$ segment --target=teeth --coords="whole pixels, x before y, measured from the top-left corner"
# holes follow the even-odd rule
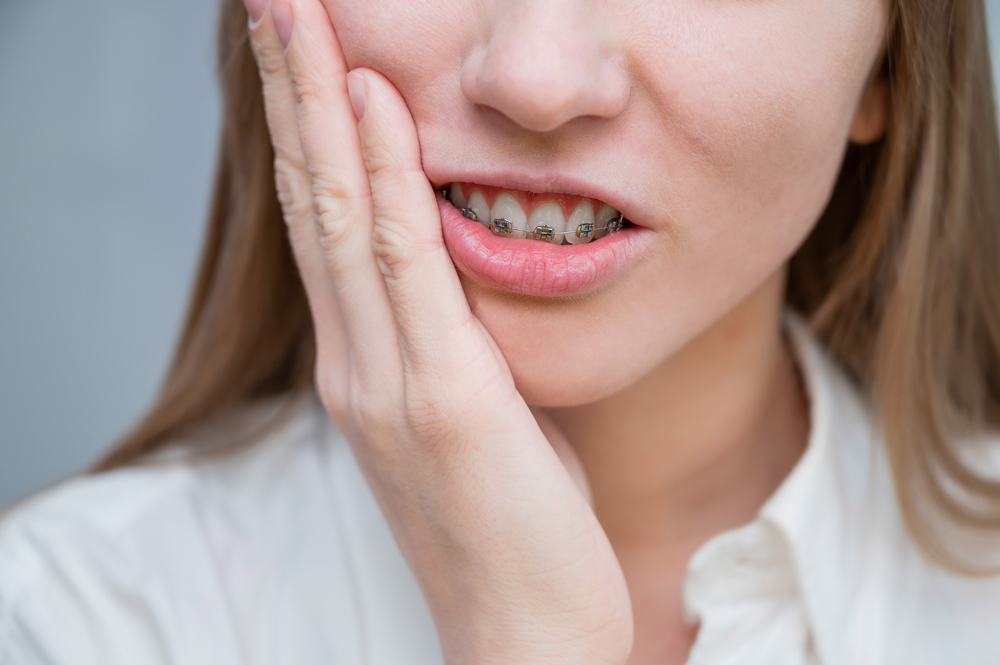
[[[592,202],[588,199],[584,199],[579,202],[567,221],[566,226],[566,231],[570,231],[564,237],[569,244],[580,244],[589,242],[594,239],[593,231],[589,236],[582,234],[578,237],[576,233],[578,227],[582,224],[590,224],[593,228],[595,225],[595,219]]]
[[[485,198],[481,192],[475,190],[469,198],[467,207],[472,210],[477,214],[479,222],[488,226],[492,219],[490,215],[490,208],[487,204]]]
[[[538,239],[546,240],[555,244],[562,244],[564,235],[559,235],[567,228],[561,206],[554,202],[546,202],[538,206],[527,220],[527,228],[537,234]],[[545,227],[551,230],[552,236],[548,239]]]
[[[609,205],[604,204],[595,216],[595,232],[594,237],[596,238],[600,238],[607,234],[607,230],[596,230],[597,229],[603,229],[607,224],[611,220],[618,216],[618,211]]]
[[[505,219],[511,223],[514,229],[509,237],[518,238],[524,238],[527,233],[523,230],[527,228],[527,219],[520,204],[514,196],[506,192],[502,192],[497,196],[491,211],[487,214],[490,220]],[[474,198],[478,192],[473,193]]]
[[[453,183],[450,188],[450,200],[454,206],[460,209],[468,206],[469,201],[464,194],[460,183]]]
[[[611,227],[613,233],[622,227],[622,218],[618,210],[604,203],[595,215],[593,200],[580,198],[568,219],[564,215],[562,206],[565,202],[549,200],[538,204],[528,219],[518,198],[509,191],[498,191],[491,210],[482,191],[477,188],[466,198],[462,184],[456,182],[449,185],[445,191],[446,197],[455,207],[468,212],[466,216],[492,228],[493,232],[503,236],[515,238],[533,238],[555,244],[584,244],[608,234],[606,227]]]

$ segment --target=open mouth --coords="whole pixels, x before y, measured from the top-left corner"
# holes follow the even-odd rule
[[[443,235],[450,256],[460,272],[483,285],[525,295],[549,297],[581,294],[598,288],[636,263],[657,236],[655,230],[630,223],[618,210],[602,201],[577,195],[557,193],[538,193],[464,182],[452,182],[437,188]]]
[[[605,203],[575,195],[546,193],[541,194],[468,183],[453,182],[440,190],[443,196],[469,220],[483,224],[497,236],[515,238],[530,238],[554,244],[584,244],[632,225],[617,209]]]

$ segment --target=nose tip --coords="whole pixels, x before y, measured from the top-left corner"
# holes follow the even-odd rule
[[[461,86],[464,96],[473,103],[493,108],[517,124],[532,131],[545,132],[554,130],[575,118],[589,116],[612,118],[621,113],[628,101],[629,87],[625,69],[600,37],[578,2],[568,3],[541,0],[531,3],[520,3],[520,10],[508,11],[494,23],[488,40],[471,51],[461,72]]]

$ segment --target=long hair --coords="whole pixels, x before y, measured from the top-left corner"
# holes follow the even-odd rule
[[[1000,534],[1000,483],[971,468],[959,442],[983,432],[1000,430],[1000,155],[983,0],[893,0],[881,70],[888,83],[891,111],[887,134],[873,145],[849,146],[830,202],[808,239],[790,261],[787,298],[874,403],[905,523],[924,552],[939,563],[969,572],[933,527],[937,518],[975,530]],[[182,440],[226,412],[271,396],[300,394],[312,386],[315,356],[312,322],[275,193],[272,150],[265,121],[260,80],[247,38],[247,17],[241,0],[222,0],[218,60],[224,96],[224,120],[213,201],[204,251],[184,330],[162,391],[145,418],[94,467],[101,471],[139,462]]]

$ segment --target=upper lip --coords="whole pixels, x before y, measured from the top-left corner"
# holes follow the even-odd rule
[[[629,202],[621,198],[619,193],[590,181],[564,173],[552,172],[540,176],[527,174],[511,170],[467,171],[452,169],[438,169],[425,165],[423,170],[435,189],[440,189],[453,182],[477,184],[507,189],[540,193],[569,194],[597,200],[612,206],[634,224],[643,225],[636,218],[641,212],[633,209]]]

